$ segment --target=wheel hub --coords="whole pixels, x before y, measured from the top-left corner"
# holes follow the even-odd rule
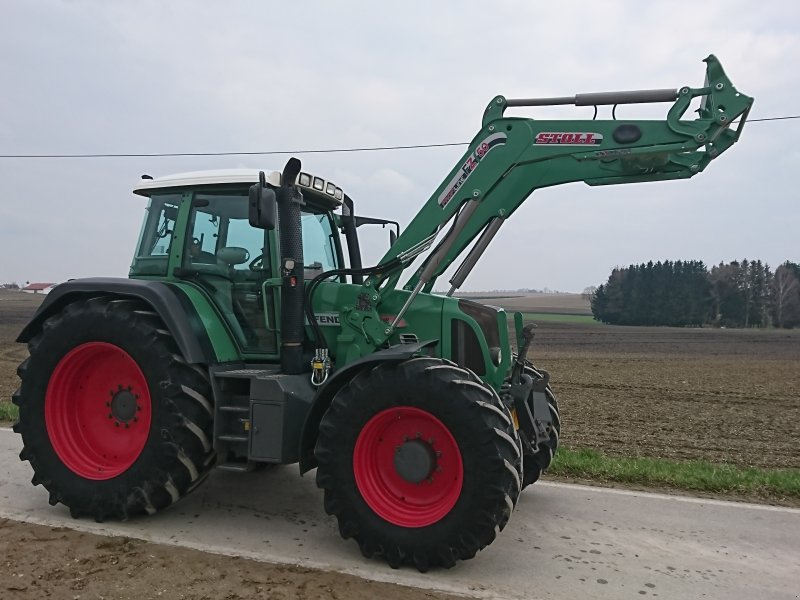
[[[128,423],[134,420],[136,413],[138,409],[137,402],[138,395],[136,395],[132,392],[132,388],[120,389],[115,392],[111,391],[112,399],[110,403],[111,415],[116,420],[123,423]]]
[[[457,502],[461,494],[464,472],[460,449],[448,427],[431,412],[415,406],[397,406],[380,411],[364,424],[358,436],[353,452],[353,471],[357,487],[366,504],[381,518],[399,527],[426,527],[445,517]]]
[[[435,452],[431,445],[423,440],[416,439],[408,441],[397,447],[394,457],[394,466],[397,473],[406,481],[414,484],[418,484],[430,477],[436,466],[436,459]]]
[[[136,361],[122,348],[107,342],[93,341],[76,346],[61,358],[51,373],[45,396],[45,423],[50,443],[64,466],[80,477],[93,480],[107,480],[119,476],[136,462],[147,443],[152,421],[152,403],[146,377]]]

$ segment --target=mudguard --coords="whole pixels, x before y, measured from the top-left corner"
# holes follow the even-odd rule
[[[199,316],[188,297],[176,286],[156,281],[118,278],[87,278],[71,280],[55,287],[48,295],[31,320],[20,333],[16,341],[24,343],[29,341],[41,328],[44,321],[50,316],[59,312],[66,305],[77,300],[103,295],[140,299],[150,305],[165,323],[172,334],[186,362],[208,364],[216,362],[216,357],[211,342]]]
[[[331,403],[333,398],[338,390],[351,380],[356,373],[365,368],[370,368],[378,364],[386,362],[398,362],[409,359],[423,349],[437,344],[439,340],[434,339],[413,344],[400,344],[376,352],[346,365],[341,369],[332,374],[328,380],[319,390],[306,418],[301,437],[299,467],[302,474],[316,467],[317,463],[313,453],[321,420]]]

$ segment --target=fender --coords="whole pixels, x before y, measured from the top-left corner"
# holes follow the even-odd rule
[[[341,369],[332,374],[328,381],[319,389],[307,416],[302,431],[300,446],[300,459],[299,464],[301,475],[317,466],[316,460],[313,453],[321,420],[331,403],[336,393],[360,371],[387,362],[398,362],[409,359],[422,350],[437,344],[439,340],[434,339],[413,344],[399,344],[371,354],[346,365]]]
[[[177,287],[157,281],[119,278],[88,278],[71,280],[55,287],[47,296],[31,320],[23,329],[17,338],[17,342],[26,343],[40,330],[44,321],[52,315],[62,310],[64,306],[78,300],[103,295],[140,299],[150,305],[165,323],[173,336],[185,360],[190,363],[210,364],[216,362],[216,357],[210,340],[197,313],[188,297]]]

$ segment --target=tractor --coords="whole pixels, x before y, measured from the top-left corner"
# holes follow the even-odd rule
[[[511,334],[504,310],[454,296],[506,220],[536,189],[581,180],[592,186],[691,178],[738,140],[753,100],[735,89],[712,54],[703,87],[580,94],[571,97],[520,99],[493,98],[484,112],[481,128],[458,162],[404,230],[391,233],[391,248],[375,266],[363,267],[357,228],[373,223],[395,228],[393,221],[356,215],[352,198],[337,184],[308,172],[292,157],[281,172],[226,170],[142,178],[133,192],[150,200],[128,278],[75,279],[55,287],[17,338],[29,348],[29,356],[19,367],[20,389],[12,396],[20,415],[13,429],[23,437],[21,459],[31,462],[34,483],[48,490],[50,504],[66,504],[74,518],[124,519],[165,509],[203,483],[213,468],[247,473],[266,466],[298,463],[301,475],[315,468],[326,512],[336,517],[342,537],[355,539],[365,557],[381,557],[392,567],[450,567],[483,549],[506,527],[522,490],[539,479],[557,451],[561,422],[548,373],[526,360],[534,330],[516,313]],[[597,120],[597,106],[657,102],[672,103],[665,120]],[[592,120],[543,120],[503,116],[507,108],[555,105],[595,106]],[[446,294],[434,293],[435,281],[464,253]],[[683,118],[695,98],[700,105],[695,119]]]

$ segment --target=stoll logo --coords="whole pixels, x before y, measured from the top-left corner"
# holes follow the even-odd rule
[[[597,145],[602,143],[603,135],[595,132],[541,132],[536,136],[534,144],[539,145]]]

